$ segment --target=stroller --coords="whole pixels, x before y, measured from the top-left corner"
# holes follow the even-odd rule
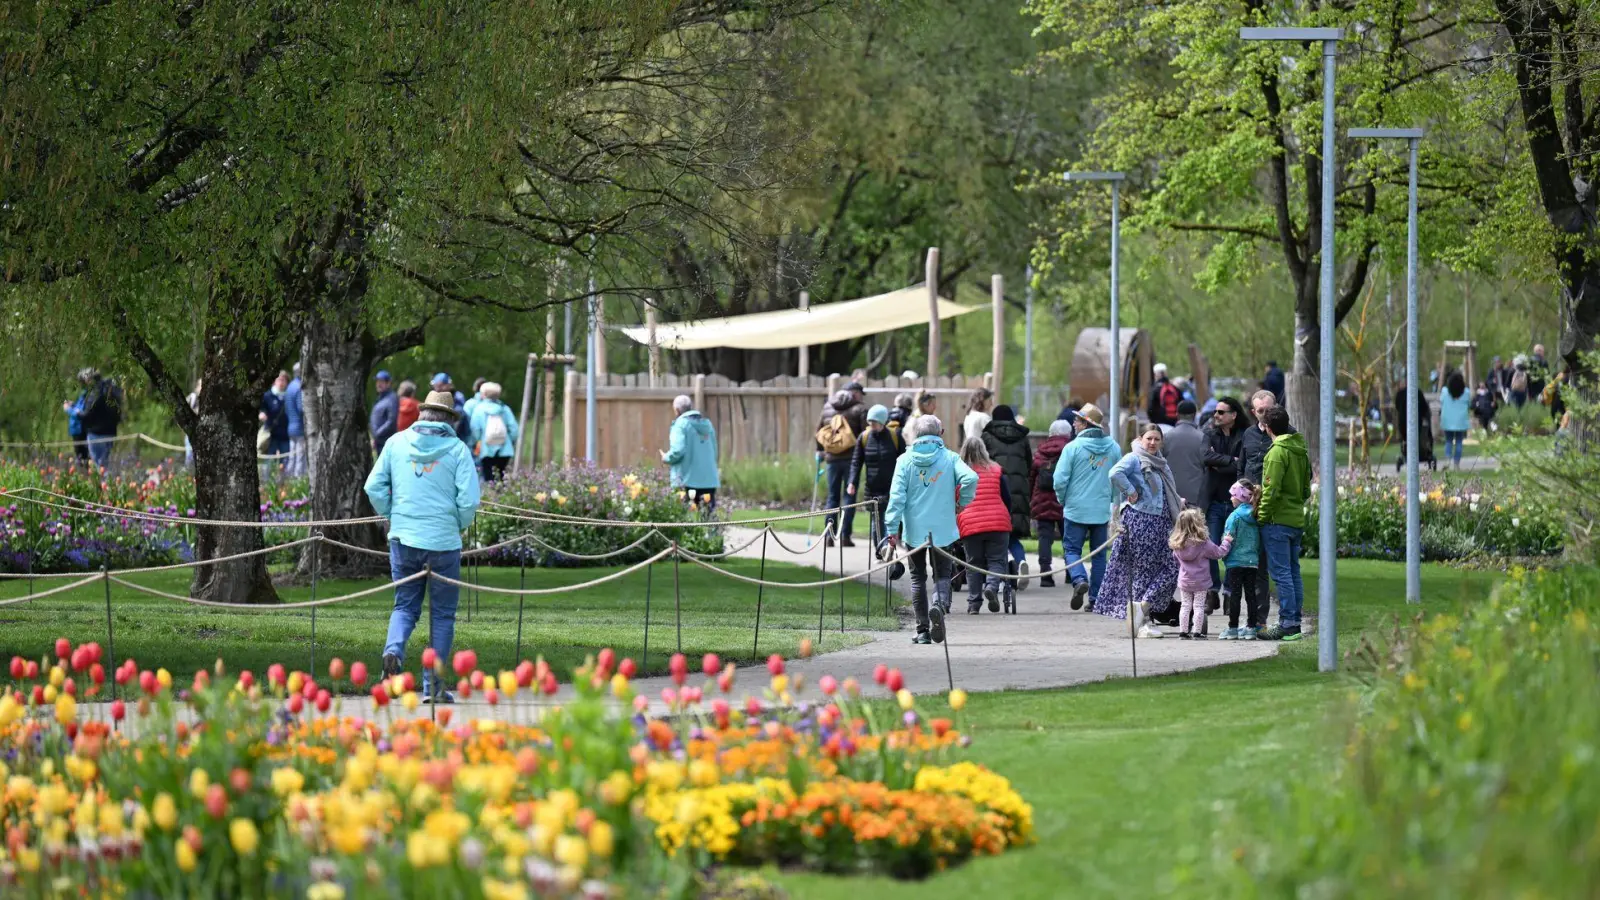
[[[1437,459],[1434,452],[1434,439],[1430,421],[1425,419],[1419,423],[1419,441],[1418,454],[1419,464],[1426,467],[1431,471],[1437,471]],[[1396,472],[1401,471],[1404,467],[1406,456],[1405,442],[1402,440],[1399,446],[1399,453],[1396,460]]]

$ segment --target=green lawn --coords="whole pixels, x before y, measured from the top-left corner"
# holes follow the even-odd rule
[[[1218,809],[1261,800],[1263,788],[1282,779],[1315,777],[1343,741],[1339,697],[1354,684],[1347,677],[1317,674],[1315,638],[1286,646],[1277,658],[1152,679],[1121,679],[1069,690],[974,695],[967,706],[974,758],[1007,776],[1034,807],[1037,845],[972,863],[918,884],[882,878],[843,878],[804,873],[768,873],[797,900],[923,900],[983,896],[1028,898],[1181,896],[1179,874],[1213,852]],[[1356,650],[1361,631],[1378,633],[1409,616],[1403,601],[1403,567],[1394,563],[1348,560],[1341,562],[1341,649]],[[1424,610],[1435,611],[1482,599],[1496,576],[1429,566],[1424,569]],[[1308,560],[1303,577],[1314,593],[1317,563]]]
[[[303,668],[311,663],[311,615],[309,610],[218,611],[147,595],[113,585],[112,598],[116,659],[132,656],[142,665],[186,674],[223,656],[231,667],[263,671],[272,661]],[[752,648],[757,588],[684,563],[680,564],[683,651],[695,659],[709,651],[744,665],[775,653],[794,654],[802,637],[817,637],[819,589],[766,589],[763,595],[759,652]],[[522,656],[542,654],[563,674],[599,647],[611,646],[621,655],[640,659],[643,652],[647,572],[641,572],[582,592],[525,598]],[[26,604],[0,608],[0,660],[15,654],[38,657],[62,634],[76,641],[106,640],[104,584],[98,583]],[[373,596],[317,609],[315,650],[319,669],[331,658],[378,660],[393,596],[384,591]],[[454,645],[477,649],[483,669],[492,671],[514,665],[519,600],[514,596],[482,593],[470,612],[463,592]],[[861,586],[846,587],[845,634],[839,632],[839,587],[828,588],[821,650],[863,643],[862,629],[887,630],[898,626],[883,614],[881,587],[869,620]],[[647,672],[662,673],[677,644],[672,563],[662,562],[650,574],[650,643]],[[617,569],[528,569],[526,587],[551,587],[588,581]],[[188,575],[175,572],[137,576],[138,582],[174,593],[187,593]],[[819,579],[815,570],[769,562],[767,579],[800,582]],[[322,598],[353,592],[380,582],[323,581],[317,592]],[[483,568],[483,584],[519,587],[517,569]],[[0,599],[28,593],[26,579],[0,582]],[[725,568],[749,576],[758,575],[756,561],[729,561]],[[309,587],[280,588],[286,602],[309,599]],[[426,633],[425,616],[411,642],[412,653],[420,653]]]

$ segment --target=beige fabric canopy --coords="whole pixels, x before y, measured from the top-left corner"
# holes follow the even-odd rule
[[[918,285],[868,298],[814,306],[806,310],[795,309],[772,311],[689,322],[657,324],[656,337],[660,347],[674,351],[722,347],[749,349],[782,349],[824,344],[928,323],[929,314],[928,293],[925,285]],[[941,298],[938,303],[941,321],[975,311],[980,306],[964,305]],[[650,341],[647,325],[621,328],[629,338],[643,345]],[[958,297],[976,290],[959,284]]]

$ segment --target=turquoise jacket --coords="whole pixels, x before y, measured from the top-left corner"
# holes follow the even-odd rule
[[[1130,504],[1132,508],[1144,513],[1165,517],[1169,515],[1164,495],[1165,483],[1162,479],[1144,479],[1138,455],[1130,451],[1112,467],[1110,475],[1112,482],[1121,496],[1125,498],[1131,492],[1137,492],[1138,500]]]
[[[481,458],[513,457],[515,451],[515,446],[519,431],[519,426],[514,415],[506,405],[497,400],[478,398],[469,401],[464,405],[470,409],[471,443]],[[506,442],[498,447],[489,447],[482,444],[488,422],[493,416],[499,416],[505,423],[507,434]]]
[[[1464,390],[1461,398],[1452,398],[1448,389],[1441,391],[1439,401],[1440,427],[1443,432],[1466,432],[1470,430],[1472,391]]]
[[[478,474],[468,447],[460,441],[452,425],[445,422],[419,422],[388,439],[363,487],[376,511],[389,520],[389,538],[411,548],[433,551],[459,550],[462,546],[461,531],[471,524],[480,501]]]
[[[714,490],[720,487],[717,435],[710,420],[697,411],[690,409],[674,420],[671,430],[669,448],[662,458],[670,467],[670,483],[674,487],[702,490]]]
[[[1253,507],[1246,503],[1238,506],[1231,512],[1225,523],[1224,534],[1232,537],[1233,541],[1230,551],[1225,560],[1226,567],[1258,567],[1260,558],[1259,527],[1255,520]]]
[[[1104,524],[1109,522],[1112,503],[1111,468],[1121,449],[1100,428],[1087,428],[1073,438],[1063,451],[1054,471],[1052,485],[1066,521],[1082,524]]]
[[[950,546],[960,539],[956,512],[973,501],[978,481],[978,475],[961,460],[956,453],[947,449],[940,435],[925,435],[918,438],[897,462],[891,484],[888,507],[885,513],[885,531],[889,536],[899,535],[904,543],[914,548],[930,540],[938,547]]]

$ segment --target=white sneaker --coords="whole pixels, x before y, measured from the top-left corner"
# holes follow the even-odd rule
[[[1018,564],[1018,570],[1019,580],[1015,582],[1015,588],[1017,592],[1021,592],[1029,586],[1028,576],[1030,572],[1028,561],[1023,561]]]
[[[1140,626],[1137,633],[1137,637],[1143,639],[1158,639],[1164,637],[1164,633],[1156,626],[1152,624],[1147,623]]]
[[[1138,635],[1146,624],[1145,604],[1140,601],[1129,601],[1127,617],[1131,634]]]

